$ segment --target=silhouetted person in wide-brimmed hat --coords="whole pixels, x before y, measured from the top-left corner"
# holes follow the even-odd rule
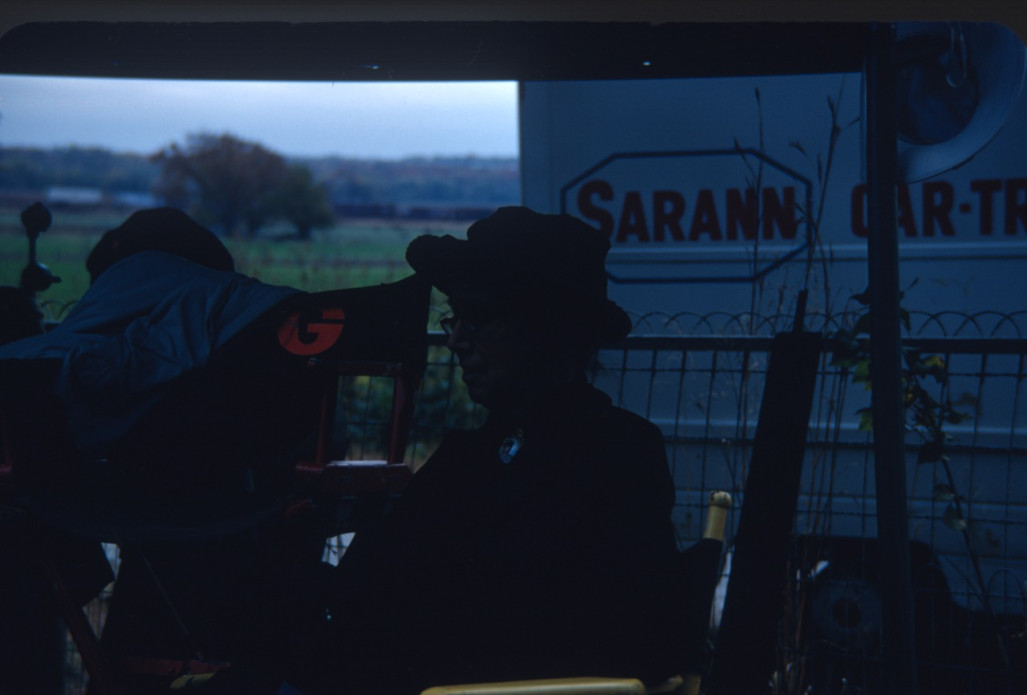
[[[563,382],[583,381],[599,346],[621,340],[630,330],[631,322],[623,310],[607,298],[604,260],[610,244],[601,233],[581,221],[566,215],[542,215],[524,208],[509,207],[471,226],[464,241],[448,236],[422,236],[411,243],[407,253],[408,262],[448,296],[454,314],[441,322],[450,337],[448,345],[459,358],[471,398],[494,411],[533,408],[539,396]],[[498,359],[481,355],[481,348],[502,347],[510,356]]]
[[[422,236],[407,249],[408,263],[448,297],[453,314],[441,320],[471,398],[489,411],[480,429],[448,433],[379,528],[360,532],[341,561],[328,630],[334,652],[320,656],[298,685],[313,692],[400,693],[450,683],[578,675],[626,676],[660,680],[674,673],[669,574],[676,549],[671,517],[674,493],[660,431],[645,419],[616,407],[587,381],[598,348],[622,340],[632,327],[624,311],[607,298],[604,262],[609,245],[606,235],[575,218],[509,206],[471,225],[465,238]]]

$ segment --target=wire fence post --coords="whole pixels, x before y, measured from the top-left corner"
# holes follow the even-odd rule
[[[878,547],[882,559],[880,571],[883,627],[883,692],[902,695],[918,692],[905,473],[904,416],[901,393],[901,341],[899,299],[899,270],[896,216],[897,162],[897,94],[895,74],[895,26],[887,23],[872,23],[869,28],[866,74],[867,104],[866,124],[867,132],[868,236],[869,286],[872,305],[871,374]]]

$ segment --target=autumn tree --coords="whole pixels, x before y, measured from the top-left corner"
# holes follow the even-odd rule
[[[257,143],[245,141],[227,133],[222,135],[204,134],[188,135],[184,146],[173,143],[153,156],[153,160],[163,168],[154,192],[168,204],[189,209],[198,220],[226,234],[237,235],[242,232],[251,237],[277,214],[278,195],[286,178],[287,166],[284,158]]]
[[[287,170],[279,193],[276,207],[280,215],[294,226],[297,239],[309,240],[314,229],[330,227],[336,222],[326,190],[314,182],[312,173],[307,165],[293,164]]]

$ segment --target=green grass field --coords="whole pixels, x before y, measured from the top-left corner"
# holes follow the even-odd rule
[[[441,222],[420,223],[386,220],[342,221],[331,229],[317,231],[310,242],[274,240],[273,235],[287,233],[285,229],[269,229],[267,237],[251,240],[224,240],[236,260],[237,270],[266,282],[315,291],[376,284],[399,279],[412,272],[404,259],[406,245],[418,235],[447,233],[462,236],[467,225]],[[37,296],[49,319],[60,319],[64,307],[78,299],[89,288],[84,259],[104,231],[118,225],[127,215],[123,213],[73,213],[54,211],[52,227],[40,236],[37,246],[37,259],[63,280]],[[16,211],[0,210],[0,284],[17,285],[28,258],[28,242]]]

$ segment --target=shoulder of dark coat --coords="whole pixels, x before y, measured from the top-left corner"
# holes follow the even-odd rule
[[[616,439],[627,438],[635,438],[642,441],[662,442],[663,436],[659,427],[649,420],[631,411],[612,405],[605,408],[595,423],[596,427],[608,432],[610,436]]]

